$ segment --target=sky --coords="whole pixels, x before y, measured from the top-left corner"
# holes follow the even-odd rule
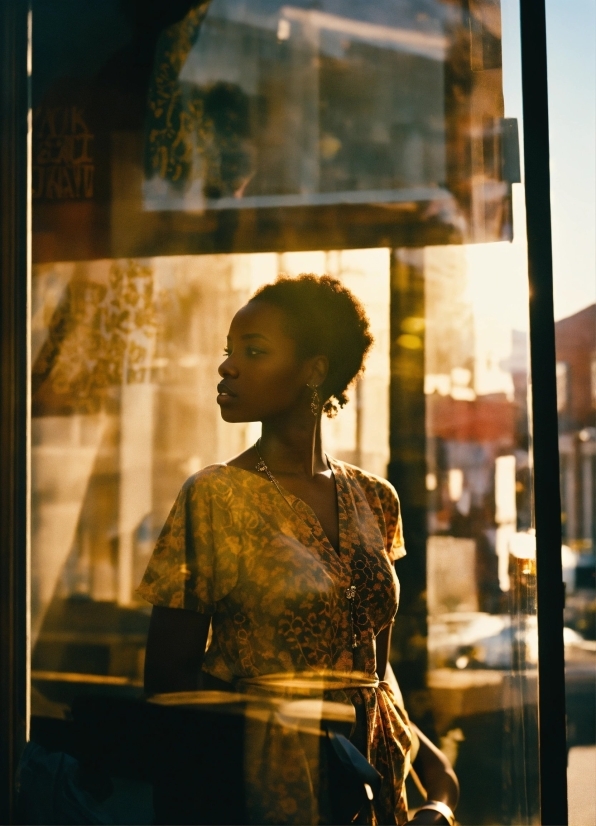
[[[546,0],[547,26],[551,168],[551,195],[553,232],[555,318],[559,319],[572,314],[596,301],[596,131],[596,0]],[[505,116],[521,118],[522,110],[518,0],[502,0]],[[523,229],[523,200],[517,198],[518,209],[515,224]]]
[[[547,0],[547,41],[548,47],[551,156],[551,178],[553,222],[553,241],[555,288],[555,312],[558,317],[564,317],[596,300],[596,74],[596,0]]]

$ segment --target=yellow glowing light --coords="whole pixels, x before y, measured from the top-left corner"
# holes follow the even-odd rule
[[[401,324],[401,328],[405,333],[414,334],[419,334],[424,330],[425,326],[425,322],[424,318],[418,317],[408,317],[403,320]]]
[[[411,350],[418,350],[422,349],[423,345],[420,337],[412,334],[407,333],[399,336],[397,340],[397,344],[401,347]]]

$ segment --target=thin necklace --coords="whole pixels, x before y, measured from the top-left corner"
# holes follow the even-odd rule
[[[303,516],[297,511],[292,502],[288,500],[282,489],[265,462],[260,451],[260,437],[253,445],[259,459],[254,468],[260,473],[264,473],[267,477],[274,485],[281,496],[292,509],[306,525],[306,523]],[[356,633],[355,612],[355,606],[356,586],[352,584],[344,590],[345,596],[348,601],[351,627],[352,649],[358,648],[359,644],[358,637]]]

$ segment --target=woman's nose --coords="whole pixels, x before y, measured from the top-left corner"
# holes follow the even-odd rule
[[[230,376],[238,376],[238,371],[236,366],[234,363],[232,355],[230,355],[219,365],[218,370],[219,375],[223,378]]]

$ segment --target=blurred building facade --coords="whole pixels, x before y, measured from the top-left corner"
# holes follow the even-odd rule
[[[568,544],[577,550],[593,552],[596,542],[595,498],[596,446],[596,305],[592,305],[569,317],[559,320],[556,324],[557,380],[564,525],[564,535]]]
[[[557,383],[557,401],[559,413],[559,441],[563,532],[564,542],[569,549],[574,567],[566,601],[566,623],[591,640],[596,639],[596,362],[596,305],[592,305],[556,323]]]

